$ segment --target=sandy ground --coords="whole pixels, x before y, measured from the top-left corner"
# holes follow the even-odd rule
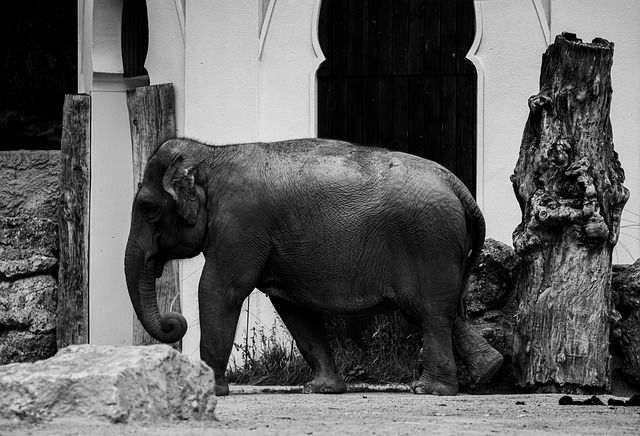
[[[202,422],[111,424],[102,421],[79,418],[62,418],[49,422],[36,424],[14,421],[0,421],[0,435],[78,435],[152,435],[156,436],[217,435],[258,435],[391,434],[395,435],[436,434],[469,435],[501,434],[518,435],[536,434],[597,435],[640,435],[640,407],[584,406],[558,406],[558,400],[563,395],[459,395],[455,397],[418,396],[403,392],[353,392],[340,395],[305,395],[297,393],[263,393],[254,388],[234,388],[230,396],[220,398],[216,410],[218,422]],[[605,404],[611,396],[598,396]],[[585,399],[589,397],[573,395],[574,399]]]

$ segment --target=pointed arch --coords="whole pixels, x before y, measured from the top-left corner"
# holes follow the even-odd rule
[[[475,65],[465,57],[473,44],[475,23],[473,2],[436,2],[425,0],[403,0],[355,1],[323,0],[319,19],[319,37],[321,48],[327,59],[318,69],[318,136],[345,140],[407,152],[436,161],[451,169],[474,193],[476,182],[476,118],[477,82]]]

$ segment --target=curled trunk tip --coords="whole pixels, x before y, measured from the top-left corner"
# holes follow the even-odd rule
[[[155,275],[156,266],[154,261],[149,261],[146,253],[134,242],[130,240],[125,253],[125,275],[130,298],[136,314],[142,325],[152,338],[164,343],[173,343],[179,341],[185,334],[187,330],[187,322],[183,315],[177,312],[169,312],[161,315],[158,306]]]
[[[162,315],[160,324],[162,335],[156,337],[151,331],[147,330],[151,336],[160,341],[166,343],[173,343],[181,340],[186,333],[188,327],[187,322],[184,316],[177,312],[169,312]]]

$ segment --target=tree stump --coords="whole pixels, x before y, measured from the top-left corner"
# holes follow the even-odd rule
[[[522,221],[513,233],[514,250],[523,258],[523,270],[516,286],[519,301],[514,338],[514,371],[519,384],[534,391],[585,393],[606,391],[610,383],[610,362],[609,345],[611,324],[620,321],[611,301],[611,265],[612,251],[618,239],[621,213],[630,193],[623,185],[624,173],[614,148],[609,116],[612,90],[610,74],[614,44],[599,38],[585,44],[573,34],[562,33],[547,50],[542,59],[540,92],[528,100],[530,112],[524,131],[518,161],[511,179],[522,213]]]

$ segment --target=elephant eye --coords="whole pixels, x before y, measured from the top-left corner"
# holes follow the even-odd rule
[[[148,221],[157,221],[160,217],[161,208],[157,205],[152,203],[146,202],[140,202],[140,209],[142,213]]]

